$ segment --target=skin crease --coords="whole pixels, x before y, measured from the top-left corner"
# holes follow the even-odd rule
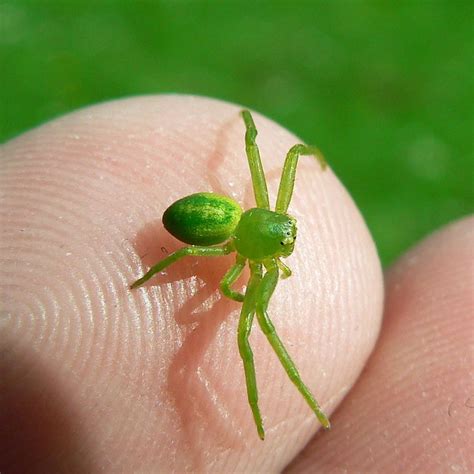
[[[1,280],[1,425],[9,429],[2,431],[1,472],[123,472],[279,472],[298,455],[320,426],[286,375],[256,323],[251,338],[255,358],[261,408],[267,436],[263,443],[258,438],[246,397],[243,368],[237,349],[236,332],[240,305],[219,295],[218,282],[234,261],[234,256],[211,259],[187,258],[133,292],[127,286],[165,255],[184,246],[162,229],[161,213],[174,201],[189,194],[204,191],[230,195],[245,209],[255,206],[244,147],[244,125],[237,106],[205,98],[179,96],[139,97],[90,107],[51,122],[9,142],[1,148],[2,229]],[[324,172],[311,157],[301,157],[290,212],[298,221],[298,240],[293,254],[285,261],[293,271],[293,277],[280,282],[269,305],[269,315],[307,385],[329,415],[342,400],[358,378],[378,338],[382,316],[383,280],[375,247],[357,208],[330,169]],[[254,113],[272,206],[275,200],[285,153],[300,140],[272,122]],[[247,272],[238,284],[246,284]]]

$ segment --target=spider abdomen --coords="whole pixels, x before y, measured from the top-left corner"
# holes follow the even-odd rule
[[[196,193],[183,198],[175,202],[164,212],[162,220],[165,228],[175,237],[181,241],[193,245],[200,245],[207,246],[221,243],[229,239],[233,234],[242,214],[242,209],[235,201],[227,197],[213,193]]]

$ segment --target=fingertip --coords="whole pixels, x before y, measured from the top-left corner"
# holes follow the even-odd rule
[[[33,308],[31,319],[25,318],[23,339],[41,340],[41,357],[51,364],[101,449],[98,464],[104,466],[107,459],[115,459],[122,470],[181,469],[209,464],[224,471],[227,466],[279,470],[299,449],[319,425],[281,368],[264,336],[256,331],[253,338],[262,406],[267,418],[267,441],[254,450],[255,428],[245,396],[243,372],[235,341],[239,305],[219,298],[216,289],[231,260],[226,258],[204,263],[191,259],[187,265],[177,264],[143,291],[130,292],[138,283],[129,283],[142,267],[162,259],[161,248],[174,249],[182,246],[164,231],[160,222],[161,212],[183,195],[206,190],[229,195],[248,209],[255,205],[245,152],[245,130],[239,106],[205,98],[174,96],[147,97],[111,102],[79,111],[35,130],[7,144],[5,151],[16,167],[10,174],[12,211],[9,218],[18,264],[10,269],[17,290],[10,309],[18,314],[24,306]],[[372,240],[361,216],[347,192],[329,169],[322,173],[310,159],[300,164],[291,211],[299,220],[298,245],[289,262],[296,274],[279,286],[269,307],[277,328],[312,391],[331,409],[337,405],[359,374],[377,338],[383,294],[380,263]],[[260,115],[254,114],[261,153],[271,194],[275,197],[284,157],[298,139],[288,131]],[[99,412],[111,419],[106,437],[95,425]],[[27,221],[23,206],[36,218]]]

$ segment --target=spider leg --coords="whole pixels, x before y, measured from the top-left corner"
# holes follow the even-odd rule
[[[274,260],[270,263],[266,264],[267,272],[263,278],[259,286],[256,298],[256,309],[257,319],[261,328],[274,350],[290,379],[297,388],[313,411],[324,428],[329,428],[330,424],[328,419],[311,393],[308,388],[303,382],[294,363],[277,334],[267,312],[268,304],[278,281],[278,268],[277,264]]]
[[[247,155],[257,207],[265,209],[269,209],[269,201],[266,181],[261,161],[258,147],[255,140],[257,135],[257,130],[251,114],[248,110],[243,110],[241,114],[245,123],[246,128],[245,141]]]
[[[316,147],[298,144],[292,147],[287,154],[283,169],[276,202],[275,212],[283,214],[286,214],[289,205],[292,197],[298,160],[300,155],[312,155],[318,160],[323,170],[326,168],[326,163],[320,151]]]
[[[291,276],[293,274],[292,273],[291,269],[278,258],[277,257],[276,262],[279,268],[282,273],[282,279],[285,279]]]
[[[183,257],[188,256],[220,256],[228,254],[233,250],[232,246],[228,244],[220,247],[207,247],[195,246],[185,247],[171,254],[150,268],[150,270],[142,277],[133,283],[130,287],[132,289],[136,288],[140,286],[151,278],[156,274]]]
[[[231,285],[236,281],[242,272],[245,266],[246,259],[238,254],[236,258],[236,263],[232,266],[222,279],[220,283],[220,287],[221,291],[225,296],[238,302],[244,302],[244,295],[241,293],[231,289]]]
[[[257,429],[259,437],[263,440],[265,435],[260,411],[258,405],[258,394],[257,390],[255,369],[252,350],[249,343],[249,337],[255,312],[255,305],[256,295],[262,275],[260,265],[251,264],[250,263],[251,275],[246,291],[240,316],[238,328],[238,345],[240,354],[243,362],[247,389],[248,399]]]

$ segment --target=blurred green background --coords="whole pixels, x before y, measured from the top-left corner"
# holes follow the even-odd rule
[[[0,139],[4,141],[40,123],[78,107],[118,97],[147,93],[176,92],[206,95],[246,105],[281,123],[306,141],[319,145],[359,206],[375,238],[384,264],[388,263],[419,238],[443,224],[472,211],[473,197],[474,64],[472,1],[307,1],[222,1],[86,2],[82,0],[55,2],[12,0],[0,1],[1,107]]]

